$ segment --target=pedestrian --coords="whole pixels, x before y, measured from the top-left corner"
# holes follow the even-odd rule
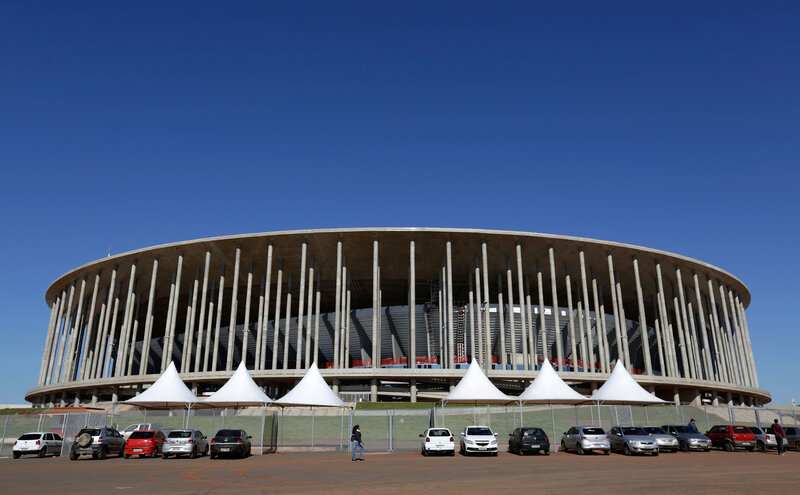
[[[359,461],[364,461],[363,455],[364,445],[362,441],[361,433],[359,425],[355,425],[352,430],[351,441],[353,442],[352,457],[352,461],[356,461],[356,450],[360,448]]]
[[[776,437],[777,447],[778,451],[778,455],[785,455],[784,447],[785,435],[781,425],[779,423],[778,419],[775,419],[772,427],[773,433]]]
[[[692,418],[688,424],[687,426],[691,429],[693,433],[699,433],[696,423],[694,418]]]

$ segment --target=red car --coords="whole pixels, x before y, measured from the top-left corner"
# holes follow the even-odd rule
[[[755,436],[748,427],[739,425],[716,425],[704,434],[712,440],[712,446],[722,448],[728,452],[732,452],[737,448],[743,448],[749,451],[754,451],[757,444]]]
[[[165,435],[159,430],[140,430],[132,432],[124,447],[124,456],[127,460],[132,455],[156,457],[161,454],[163,443],[165,439]]]

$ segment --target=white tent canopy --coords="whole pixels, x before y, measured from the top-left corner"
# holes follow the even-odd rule
[[[488,378],[483,372],[477,361],[473,359],[466,373],[456,386],[447,396],[442,399],[442,403],[465,403],[476,404],[481,403],[485,404],[494,403],[506,404],[514,401],[514,399],[501,392]]]
[[[617,360],[613,370],[606,382],[590,397],[590,401],[611,405],[617,404],[634,405],[661,404],[665,403],[665,401],[656,397],[648,392],[637,383],[627,371],[621,361]]]
[[[199,403],[199,399],[191,392],[181,379],[172,361],[163,374],[147,389],[137,396],[122,402],[123,403],[150,409],[156,409],[189,408],[193,407]]]
[[[348,407],[344,403],[331,389],[327,384],[319,371],[316,363],[312,363],[304,376],[301,380],[291,391],[281,398],[271,403],[280,406],[329,407]]]
[[[575,404],[584,403],[588,401],[586,397],[576,392],[560,378],[547,359],[545,359],[542,364],[538,373],[534,380],[517,399],[520,403],[571,404]]]
[[[263,406],[273,402],[254,381],[249,374],[244,361],[242,361],[237,369],[225,385],[201,402],[214,407],[232,407],[255,406]]]

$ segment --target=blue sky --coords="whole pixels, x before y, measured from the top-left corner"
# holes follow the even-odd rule
[[[0,403],[19,403],[36,382],[49,313],[43,292],[63,272],[106,255],[163,243],[217,235],[321,227],[419,226],[509,229],[591,237],[658,248],[709,262],[741,278],[754,295],[747,313],[761,385],[783,404],[800,395],[794,372],[800,273],[797,260],[800,111],[800,35],[797,2],[269,2],[5,3],[0,16],[0,165],[4,186],[0,195],[3,241],[0,245]]]

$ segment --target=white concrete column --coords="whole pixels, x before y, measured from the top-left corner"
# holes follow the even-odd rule
[[[342,242],[339,238],[337,241],[336,258],[335,298],[334,313],[334,341],[333,350],[334,368],[340,368],[341,344],[341,317],[340,313],[342,302]]]
[[[127,363],[126,376],[132,376],[133,372],[133,367],[136,348],[135,344],[136,344],[138,336],[139,316],[142,297],[138,294],[134,294],[135,298],[135,310],[133,311],[131,328],[132,328],[129,348],[130,348],[129,354],[127,358]],[[141,355],[140,360],[141,362]]]
[[[410,354],[408,360],[408,369],[416,369],[416,359],[417,355],[416,344],[416,291],[415,287],[416,283],[415,242],[413,236],[409,242],[409,291],[408,295],[409,325]],[[472,348],[474,352],[474,332],[473,335]],[[415,389],[412,398],[416,399]]]
[[[716,380],[714,367],[712,364],[712,357],[707,334],[706,317],[706,313],[703,306],[703,299],[701,295],[697,273],[693,271],[693,279],[695,291],[695,298],[698,317],[700,324],[700,331],[702,339],[703,351],[703,355],[706,371],[706,380]]]
[[[670,322],[669,311],[666,300],[666,296],[663,285],[663,280],[659,261],[655,262],[657,278],[658,296],[660,308],[660,319],[662,326],[662,334],[665,347],[665,356],[668,360],[670,364],[672,372],[672,376],[679,377],[680,373],[677,361],[676,352],[676,346],[674,342],[674,335],[672,326]]]
[[[659,318],[654,318],[654,328],[656,340],[657,353],[659,368],[661,371],[662,376],[673,376],[668,364],[665,360],[664,350],[665,350],[662,338],[661,327]],[[652,295],[651,300],[654,315],[659,314],[659,308],[656,296]]]
[[[264,277],[265,283],[264,293],[263,316],[259,325],[260,339],[258,346],[260,353],[259,359],[257,361],[260,370],[266,369],[266,359],[267,343],[269,339],[269,313],[272,271],[273,257],[273,245],[269,242],[267,250],[267,261],[266,272]]]
[[[487,244],[485,240],[482,241],[482,267],[483,287],[484,329],[484,353],[485,359],[484,363],[487,377],[492,367],[491,360],[492,353],[491,350],[491,341],[490,312],[489,303],[490,299],[489,295],[488,274],[488,263]]]
[[[289,369],[289,354],[290,346],[291,324],[292,288],[292,274],[289,273],[286,298],[286,313],[284,325],[284,338],[283,361],[283,369]]]
[[[596,276],[593,267],[590,267],[590,271],[592,290],[592,298],[595,316],[595,329],[597,336],[598,357],[601,372],[606,373],[608,372],[608,364],[606,360],[606,350],[604,346],[605,342],[605,335],[603,321],[603,315],[600,308]]]
[[[347,274],[346,257],[343,257],[342,276],[342,282],[341,301],[342,307],[340,311],[341,316],[340,331],[342,333],[340,355],[341,368],[349,368],[349,332],[345,332],[349,327],[348,295],[349,291],[347,281],[348,281]]]
[[[111,377],[111,360],[113,356],[113,349],[115,346],[115,340],[117,324],[117,320],[119,313],[119,308],[122,286],[122,282],[119,282],[116,289],[112,311],[112,317],[111,322],[105,355],[104,368],[102,377]]]
[[[577,344],[576,340],[573,307],[571,278],[568,265],[564,265],[565,275],[565,285],[567,297],[568,316],[569,328],[570,346],[572,365],[570,370],[574,373],[577,369],[578,361]]]
[[[580,355],[579,359],[582,363],[584,368],[583,373],[590,372],[588,365],[589,360],[587,340],[584,326],[585,318],[582,300],[579,297],[577,304],[577,316],[579,325],[580,339],[580,348],[579,346]],[[579,363],[576,363],[576,367],[578,367]]]
[[[378,238],[373,238],[373,254],[372,277],[373,282],[372,291],[372,349],[371,353],[372,367],[377,369],[380,365],[380,350],[377,343],[378,329],[378,313],[380,308],[378,306],[379,291],[380,289],[378,275],[379,257],[379,251]]]
[[[724,285],[719,283],[720,298],[727,327],[730,340],[734,367],[738,380],[737,384],[742,385],[747,385],[740,346],[738,340],[738,324],[732,312],[728,312],[728,300],[730,296],[729,292],[727,299]]]
[[[688,313],[687,305],[680,267],[676,265],[676,275],[683,327],[687,338],[687,343],[689,346],[689,356],[690,361],[693,365],[692,373],[694,378],[698,379],[702,379],[702,371],[698,364],[697,350],[693,342],[696,342],[695,335],[694,321],[693,316]]]
[[[244,362],[247,367],[247,361],[250,327],[250,315],[251,305],[252,289],[254,266],[254,261],[249,262],[247,281],[246,292],[245,311],[242,344],[240,354],[241,358],[240,362]],[[254,370],[256,365],[254,363]]]
[[[520,317],[521,333],[520,337],[523,357],[523,370],[535,369],[530,367],[530,358],[528,344],[526,321],[526,313],[523,280],[523,266],[521,245],[518,241],[515,246],[516,250],[517,284],[517,292],[519,296],[520,308]]]
[[[447,292],[447,315],[448,337],[449,361],[449,366],[451,369],[455,368],[455,348],[454,344],[453,307],[453,302],[452,265],[452,254],[451,241],[448,239],[446,243],[446,270]]]
[[[474,284],[471,272],[467,272],[468,288],[469,327],[470,335],[469,357],[475,360],[477,355],[475,329],[475,299]]]
[[[673,300],[672,302],[675,314],[675,320],[677,327],[679,340],[679,344],[683,370],[683,377],[693,379],[694,377],[694,369],[692,361],[688,358],[687,347],[688,344],[686,339],[681,317],[680,304],[678,299],[678,295],[673,283],[672,286]]]
[[[238,291],[241,253],[241,247],[237,244],[235,251],[234,275],[233,278],[230,318],[228,330],[228,339],[226,361],[226,371],[233,371],[233,361],[235,342],[238,302]]]
[[[344,318],[345,316],[345,335],[344,350],[345,352],[343,361],[344,363],[344,368],[349,368],[350,350],[350,330],[351,320],[350,316],[351,306],[351,278],[345,278],[346,282],[345,284],[346,290]]]
[[[513,282],[511,266],[511,262],[507,258],[507,265],[506,272],[508,296],[508,316],[511,356],[511,370],[517,370],[517,348],[516,344],[517,336],[515,325],[515,312],[514,299]]]
[[[610,349],[608,339],[608,333],[606,321],[603,291],[602,285],[597,283],[594,271],[592,268],[593,286],[597,286],[597,296],[599,300],[599,312],[600,316],[599,321],[602,323],[597,327],[602,330],[602,339],[604,360],[606,372],[611,372],[611,364]]]
[[[307,301],[308,314],[306,320],[305,356],[305,368],[307,369],[316,358],[311,356],[312,318],[314,308],[313,305],[313,298],[314,292],[313,288],[314,282],[314,259],[312,258],[308,271],[308,288]]]
[[[62,375],[64,356],[69,335],[72,327],[73,311],[73,303],[76,283],[74,280],[70,285],[68,302],[65,308],[65,323],[61,335],[61,340],[58,349],[57,357],[55,362],[56,366],[55,371],[55,382],[59,384],[62,380]]]
[[[638,265],[638,260],[634,255],[633,260],[636,287],[640,329],[642,344],[643,357],[645,368],[645,374],[653,376],[653,373],[650,352],[648,328],[647,329],[641,284]],[[665,373],[663,369],[661,373]]]
[[[594,367],[595,360],[594,355],[594,348],[589,310],[590,306],[585,261],[585,257],[583,249],[579,249],[579,256],[581,268],[581,277],[583,296],[583,302],[586,333],[587,340],[588,356],[589,363],[588,367],[590,372],[594,373],[595,368]]]
[[[211,368],[209,371],[218,371],[219,345],[220,339],[223,304],[226,265],[222,263],[218,286],[218,294],[216,306],[216,316],[214,336],[214,340],[211,359]]]
[[[59,345],[60,335],[63,330],[64,314],[64,310],[66,303],[68,290],[65,286],[59,298],[59,305],[54,330],[53,341],[51,346],[45,378],[45,384],[51,384],[55,381],[56,365],[56,356]]]
[[[737,384],[741,383],[737,367],[737,364],[732,341],[732,332],[730,328],[730,321],[722,285],[717,281],[717,286],[720,297],[720,306],[723,312],[724,324],[720,326],[721,334],[722,334],[726,351],[729,370],[729,374],[730,382]]]
[[[621,301],[618,301],[616,290],[616,275],[614,270],[612,254],[608,251],[607,256],[609,275],[610,288],[612,303],[615,331],[616,346],[619,358],[621,358],[627,370],[631,371],[630,361],[625,348],[623,347],[622,338],[624,320],[620,319],[619,309]],[[627,341],[627,332],[625,332],[625,337]]]
[[[504,296],[502,276],[499,272],[497,276],[498,298],[498,304],[497,311],[499,327],[498,338],[499,336],[499,349],[501,369],[506,370],[506,353],[507,349],[505,344],[505,337],[506,329],[505,325]]]
[[[537,259],[536,265],[537,269],[537,287],[539,316],[539,339],[542,344],[542,355],[543,359],[548,360],[550,355],[547,343],[548,344],[546,328],[546,319],[543,294],[543,278],[541,264]]]
[[[725,354],[724,345],[719,327],[719,322],[713,288],[711,279],[707,276],[707,286],[709,318],[712,329],[712,338],[714,342],[714,355],[719,376],[719,380],[723,382],[729,382],[727,362]]]
[[[122,377],[127,368],[128,344],[129,335],[131,331],[133,308],[135,300],[136,280],[136,267],[137,263],[135,260],[131,266],[128,288],[126,295],[123,320],[121,325],[119,341],[115,363],[115,376]]]
[[[524,277],[525,285],[525,300],[528,331],[528,343],[531,356],[531,370],[535,372],[538,362],[537,358],[536,337],[536,333],[533,327],[533,314],[530,285],[530,278],[527,276]]]
[[[563,364],[564,358],[563,353],[561,332],[560,319],[560,310],[558,301],[557,286],[557,277],[555,269],[555,259],[553,246],[551,244],[548,248],[549,256],[551,283],[552,303],[555,329],[556,349],[556,353],[559,371],[563,371]]]
[[[749,360],[747,356],[747,346],[743,334],[743,325],[740,321],[740,314],[735,300],[731,288],[727,286],[728,301],[730,305],[731,316],[735,326],[736,332],[736,339],[739,355],[741,360],[740,363],[745,384],[749,386],[753,386],[752,377]]]
[[[261,361],[261,348],[263,341],[263,334],[264,322],[263,318],[265,307],[265,287],[266,275],[262,275],[259,287],[259,302],[257,310],[256,333],[255,353],[253,369],[258,370],[262,369],[260,365]]]
[[[477,308],[476,313],[476,318],[477,332],[476,341],[478,360],[479,364],[485,367],[484,355],[485,347],[483,343],[485,332],[483,322],[485,318],[483,301],[482,296],[482,280],[479,260],[476,257],[475,264],[475,271],[474,276],[476,291],[476,304]]]
[[[179,252],[177,268],[176,272],[175,291],[173,304],[174,304],[171,316],[169,335],[169,342],[167,348],[167,360],[162,373],[173,359],[173,350],[175,338],[176,324],[179,305],[182,274],[182,268],[184,257],[183,252]]]
[[[80,338],[80,334],[82,330],[82,312],[87,278],[85,275],[81,280],[81,285],[79,293],[75,321],[70,335],[69,350],[66,357],[67,364],[65,374],[65,381],[74,381],[74,365],[77,352],[76,350],[79,345]]]
[[[752,345],[751,340],[749,334],[749,329],[746,318],[746,311],[743,303],[739,299],[737,294],[737,300],[739,307],[741,318],[744,328],[744,333],[747,343],[748,351],[748,355],[751,364],[753,385],[756,387],[759,387],[759,383],[758,379],[757,372],[755,365]]]
[[[51,312],[43,354],[42,361],[40,365],[40,371],[37,383],[41,387],[45,382],[44,377],[49,360],[50,349],[52,345],[52,340],[54,331],[59,299],[58,296],[51,306]]]
[[[143,338],[142,352],[140,360],[139,375],[146,375],[148,365],[151,345],[152,333],[152,319],[155,294],[157,282],[157,277],[159,258],[154,257],[151,275],[145,318],[145,326]]]
[[[200,300],[200,311],[198,319],[197,341],[195,353],[194,372],[196,373],[200,371],[201,361],[201,356],[204,340],[204,328],[207,305],[211,303],[208,293],[208,286],[211,255],[211,249],[206,249],[203,273],[203,279]],[[150,312],[150,303],[148,303],[148,315]],[[148,347],[149,349],[149,342],[147,342]]]
[[[281,318],[282,297],[281,293],[282,289],[282,268],[283,260],[279,259],[276,287],[275,316],[273,345],[272,350],[272,370],[278,370],[278,365],[279,333]],[[265,323],[266,326],[269,323]]]
[[[106,291],[106,297],[101,308],[101,314],[103,314],[103,328],[101,338],[96,344],[96,349],[92,364],[91,377],[95,379],[100,378],[103,367],[103,360],[106,353],[106,343],[112,305],[112,300],[114,292],[117,266],[113,266],[110,282]]]
[[[298,299],[298,314],[297,323],[296,346],[296,354],[295,369],[303,369],[303,351],[304,329],[304,323],[303,321],[305,305],[305,292],[306,272],[307,250],[307,242],[303,239],[301,246],[300,275],[300,281]]]
[[[627,320],[625,311],[624,302],[619,274],[615,270],[615,290],[618,303],[619,320],[621,325],[620,332],[622,339],[622,346],[625,357],[624,361],[627,369],[631,369],[631,355],[629,347],[629,336],[627,326]],[[615,307],[615,311],[617,311],[617,307]]]
[[[101,277],[101,273],[99,270],[96,274],[93,286],[87,326],[87,333],[85,343],[85,351],[83,352],[79,366],[80,379],[85,381],[88,377],[87,371],[91,366],[91,360],[93,355],[92,350],[92,344],[97,338],[94,325],[96,310],[96,303]]]
[[[194,340],[194,331],[196,318],[197,314],[196,309],[198,294],[200,287],[200,267],[198,266],[195,271],[195,276],[192,288],[189,305],[189,309],[184,331],[184,340],[181,358],[181,373],[187,373],[191,371],[191,366],[192,348]]]
[[[205,341],[203,355],[203,361],[202,370],[206,372],[210,371],[209,364],[209,359],[212,347],[212,337],[214,328],[213,326],[215,311],[214,295],[217,291],[216,280],[212,280],[211,290],[209,294],[208,311],[207,321],[205,335]]]
[[[321,305],[321,273],[317,271],[317,278],[315,300],[315,317],[314,340],[314,346],[313,357],[310,363],[313,363],[317,361],[319,354],[319,332],[321,313],[320,315]]]

